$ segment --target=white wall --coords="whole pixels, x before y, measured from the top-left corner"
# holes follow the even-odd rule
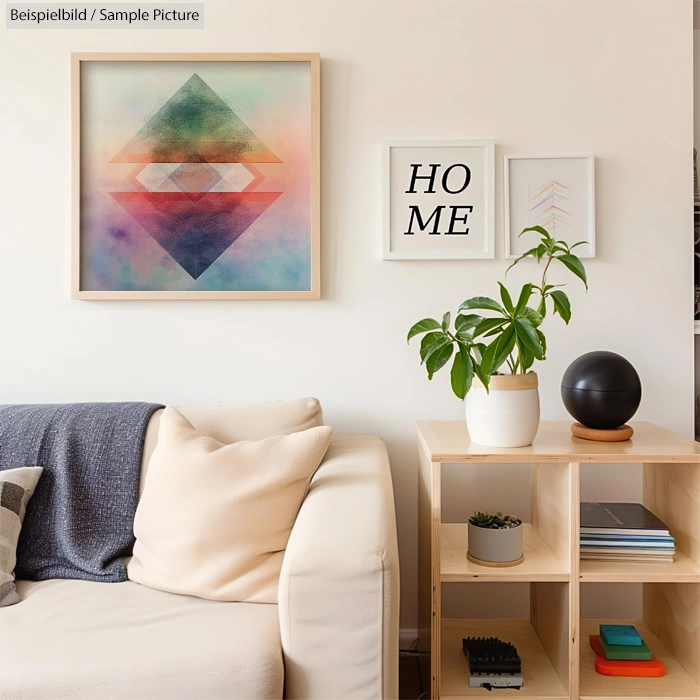
[[[571,283],[573,319],[568,329],[556,318],[547,322],[551,359],[539,367],[543,418],[566,418],[557,389],[564,369],[579,353],[598,348],[620,351],[634,363],[643,379],[644,397],[638,416],[690,435],[693,421],[692,249],[691,183],[688,154],[692,141],[692,13],[690,1],[314,2],[292,0],[275,2],[207,2],[204,31],[76,30],[4,31],[2,37],[2,222],[0,402],[23,402],[139,399],[175,403],[243,402],[313,395],[321,398],[328,422],[340,433],[372,433],[384,437],[391,451],[399,520],[403,579],[403,627],[415,627],[416,468],[414,426],[415,419],[461,419],[464,407],[451,395],[447,374],[427,383],[414,347],[406,348],[405,333],[414,320],[453,308],[470,295],[494,293],[503,272],[502,158],[504,154],[596,154],[598,259],[588,262],[591,292]],[[73,51],[319,51],[322,56],[323,300],[316,302],[85,302],[69,301],[69,53]],[[382,143],[385,139],[493,137],[497,143],[497,257],[495,261],[385,262],[381,261]],[[619,490],[628,484],[617,469],[596,472]],[[523,265],[512,283],[523,281],[533,269]]]

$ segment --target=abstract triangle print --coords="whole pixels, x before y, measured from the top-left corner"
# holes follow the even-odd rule
[[[202,162],[281,163],[279,159],[211,88],[198,74],[194,73],[182,86],[111,160],[111,162]]]
[[[109,193],[193,279],[197,280],[279,196],[282,192],[252,192],[265,177],[250,163],[255,162],[282,162],[195,72],[110,162],[134,162],[138,164],[126,177],[137,191]],[[241,164],[253,178],[242,192],[223,191],[209,192],[223,177],[210,163]],[[170,171],[162,170],[164,178],[155,182],[157,192],[148,189],[137,176],[156,165],[179,164]],[[181,192],[163,191],[165,179],[175,185]]]
[[[120,54],[112,58],[86,54],[72,60],[73,92],[77,97],[73,123],[77,182],[74,220],[72,294],[75,299],[240,299],[320,299],[320,208],[319,204],[320,138],[319,60],[317,54],[223,53]]]

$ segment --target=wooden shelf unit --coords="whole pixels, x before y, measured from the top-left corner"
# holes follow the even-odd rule
[[[572,437],[568,421],[543,422],[532,446],[521,448],[487,448],[471,443],[464,422],[419,422],[419,646],[424,677],[433,699],[488,697],[593,699],[598,698],[700,698],[700,444],[648,423],[634,422],[635,437],[623,443],[596,443]],[[441,509],[442,463],[478,464],[491,463],[530,463],[531,521],[524,526],[525,561],[519,566],[504,568],[482,567],[466,560],[467,524],[443,523]],[[676,540],[677,556],[673,564],[593,562],[579,562],[579,531],[580,473],[587,463],[637,463],[643,465],[643,503],[668,524]],[[644,614],[639,628],[651,648],[667,665],[667,675],[660,679],[609,678],[595,673],[588,637],[599,623],[580,619],[580,586],[595,582],[643,583]],[[508,582],[530,585],[530,618],[526,620],[442,619],[442,583],[493,586]],[[469,672],[461,651],[462,636],[498,636],[515,644],[522,656],[525,685],[520,691],[469,689]]]

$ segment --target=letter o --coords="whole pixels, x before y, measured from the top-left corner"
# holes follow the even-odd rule
[[[456,163],[446,169],[442,177],[442,184],[443,190],[450,194],[459,194],[467,188],[471,180],[471,173],[470,169],[466,164]],[[457,167],[464,168],[464,183],[460,189],[452,190],[448,188],[448,178],[451,171]]]

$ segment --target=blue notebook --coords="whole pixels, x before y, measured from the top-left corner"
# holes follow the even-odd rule
[[[600,625],[600,636],[602,641],[609,645],[628,646],[641,646],[643,642],[641,637],[633,625]]]

